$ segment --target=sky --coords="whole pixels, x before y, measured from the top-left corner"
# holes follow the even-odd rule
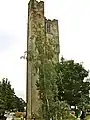
[[[0,81],[3,78],[7,77],[15,91],[16,95],[23,98],[25,101],[26,97],[26,61],[20,59],[20,56],[22,56],[24,51],[26,51],[27,37],[27,21],[28,5],[28,1],[30,0],[0,0],[0,58]],[[89,53],[90,49],[90,0],[45,0],[45,16],[50,19],[58,19],[59,23],[59,31],[60,51],[60,55],[63,55],[64,58],[69,59],[73,59],[77,62],[83,62],[83,66],[88,70],[89,69],[90,71],[90,57]]]

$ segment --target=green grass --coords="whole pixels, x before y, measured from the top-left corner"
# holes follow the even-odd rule
[[[21,120],[21,118],[19,117],[14,117],[14,120]]]
[[[85,119],[86,120],[90,120],[90,115],[87,115]]]

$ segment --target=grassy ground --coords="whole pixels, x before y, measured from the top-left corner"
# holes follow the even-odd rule
[[[90,115],[87,115],[85,119],[86,120],[90,120]]]
[[[14,117],[14,120],[21,120],[21,118]]]

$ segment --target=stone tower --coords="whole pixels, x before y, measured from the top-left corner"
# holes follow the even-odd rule
[[[47,39],[49,43],[49,40],[53,38],[53,39],[55,43],[55,54],[53,60],[56,62],[60,61],[59,60],[59,35],[58,24],[58,20],[50,20],[45,18],[44,13],[44,2],[42,1],[39,2],[35,0],[30,0],[28,4],[28,18],[27,39],[27,52],[31,51],[32,49],[32,53],[35,54],[36,54],[35,47],[35,39],[36,41],[35,36],[36,38],[35,33],[35,28],[39,29],[41,28],[38,28],[37,24],[41,24],[43,26],[44,30],[43,37],[44,35],[46,40]],[[33,62],[32,62],[28,60],[27,61],[27,88],[26,86],[27,90],[27,94],[26,92],[27,98],[27,120],[31,120],[30,119],[32,115],[33,113],[33,115],[37,115],[38,113],[38,109],[40,104],[40,100],[38,98],[38,92],[36,86],[36,81],[38,77],[38,73],[37,75],[35,71],[33,68]],[[30,57],[28,53],[27,56],[28,59]],[[41,30],[42,32],[42,27]]]

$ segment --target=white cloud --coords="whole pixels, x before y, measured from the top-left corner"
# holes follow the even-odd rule
[[[0,59],[0,78],[2,79],[3,77],[7,77],[10,81],[12,85],[12,86],[15,90],[16,94],[19,96],[21,96],[21,90],[23,95],[22,98],[23,96],[25,100],[26,81],[26,62],[25,60],[21,60],[20,57],[22,54],[23,56],[23,52],[25,49],[23,46],[22,48],[23,44],[20,44],[22,45],[21,48],[19,43],[19,45],[15,46],[11,49],[9,51],[5,51],[0,54],[1,58]]]
[[[26,65],[24,60],[20,60],[20,56],[23,55],[23,52],[26,51],[27,33],[27,6],[28,6],[26,1],[24,0],[4,0],[2,1],[0,0],[0,33],[2,36],[2,33],[4,37],[0,38],[0,46],[1,46],[6,50],[0,51],[0,57],[1,55],[0,62],[0,78],[7,77],[11,82],[13,88],[14,86],[15,91],[18,96],[22,96],[25,100],[26,80]],[[7,47],[8,49],[6,49],[6,45]],[[11,40],[10,38],[11,36]],[[8,47],[9,45],[9,48]]]
[[[77,61],[78,62],[84,62],[84,64],[85,68],[90,69],[90,58],[89,53],[90,47],[90,0],[45,0],[45,13],[46,17],[53,19],[54,18],[59,20],[60,43],[60,47],[61,55],[63,54],[64,57],[68,59],[73,59]],[[0,31],[3,31],[7,33],[12,36],[12,42],[9,43],[10,46],[7,51],[0,52],[0,78],[7,77],[8,77],[11,82],[12,85],[15,89],[16,95],[21,96],[25,99],[26,85],[26,65],[24,60],[20,60],[20,57],[26,49],[27,33],[27,14],[28,0],[4,0],[0,1]],[[2,39],[0,39],[0,44],[2,44]]]
[[[73,59],[77,61],[78,62],[84,62],[84,64],[85,68],[89,69],[90,63],[89,64],[90,58],[88,52],[89,52],[90,38],[90,1],[88,0],[87,1],[83,0],[50,0],[46,0],[46,16],[51,18],[56,17],[59,21],[60,43],[61,55],[63,54],[64,57],[68,59]],[[51,6],[50,4],[51,2]]]

